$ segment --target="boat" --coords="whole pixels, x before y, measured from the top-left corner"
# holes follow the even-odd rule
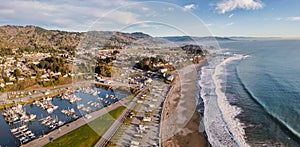
[[[35,119],[36,117],[36,115],[32,114],[31,113],[29,120],[31,121]]]
[[[58,126],[60,126],[64,125],[65,122],[61,121],[59,121],[58,124]]]
[[[18,117],[14,117],[12,121],[13,122],[19,121],[21,119]]]
[[[18,140],[22,141],[25,140],[25,136],[23,136]]]
[[[13,128],[15,129],[10,129],[11,132],[14,133],[19,129],[17,128]]]
[[[48,108],[47,111],[48,113],[52,113],[53,112],[53,108]]]
[[[99,93],[97,92],[95,92],[91,95],[95,96]]]
[[[8,116],[8,113],[5,111],[3,111],[2,114],[5,118],[6,117]]]
[[[80,109],[84,107],[84,105],[83,104],[79,104],[77,107],[77,109]]]
[[[27,135],[32,133],[33,132],[29,130],[24,133],[27,134]]]
[[[24,125],[20,127],[19,126],[19,130],[21,130],[27,127],[27,125]]]
[[[75,114],[73,114],[72,118],[75,119],[79,118],[79,116]]]
[[[20,130],[23,132],[27,131],[29,129],[27,128],[22,129],[24,130]]]
[[[53,110],[59,109],[58,108],[58,106],[53,106]]]

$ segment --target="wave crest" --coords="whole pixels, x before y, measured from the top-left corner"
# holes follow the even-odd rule
[[[231,106],[225,94],[221,89],[223,88],[221,84],[225,82],[223,77],[222,80],[222,75],[226,74],[225,70],[226,64],[236,60],[241,60],[250,56],[241,55],[235,54],[233,56],[226,59],[220,63],[220,61],[212,61],[209,66],[202,67],[201,71],[201,75],[200,79],[199,84],[201,88],[201,97],[203,100],[205,109],[204,110],[204,117],[203,119],[205,128],[209,141],[212,146],[249,146],[245,140],[245,135],[244,126],[236,117],[242,110],[235,106]],[[211,59],[214,60],[219,60],[217,59]]]

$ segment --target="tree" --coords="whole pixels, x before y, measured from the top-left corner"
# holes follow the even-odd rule
[[[31,63],[31,68],[37,72],[38,70],[38,68],[35,64]]]
[[[19,85],[19,90],[25,90],[25,88],[24,83],[23,83]]]
[[[19,69],[15,69],[13,73],[14,76],[18,79],[21,75],[20,70]]]
[[[3,79],[5,82],[6,83],[10,81],[9,77],[5,76],[4,78],[3,76]]]

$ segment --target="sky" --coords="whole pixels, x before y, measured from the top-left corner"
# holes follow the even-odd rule
[[[300,4],[300,0],[162,0],[158,1],[136,0],[0,0],[0,25],[33,25],[42,27],[48,29],[55,29],[69,31],[88,31],[92,30],[111,31],[136,32],[144,32],[153,36],[172,36],[179,35],[202,36],[239,36],[262,37],[277,37],[300,38],[300,13],[299,8]]]

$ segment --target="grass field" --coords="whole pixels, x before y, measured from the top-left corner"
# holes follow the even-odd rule
[[[46,145],[46,147],[68,146],[87,147],[92,146],[97,143],[97,142],[100,138],[101,135],[105,133],[105,132],[114,122],[117,117],[122,113],[125,108],[124,106],[121,106],[100,117],[92,121],[91,122],[80,127],[57,139]]]

